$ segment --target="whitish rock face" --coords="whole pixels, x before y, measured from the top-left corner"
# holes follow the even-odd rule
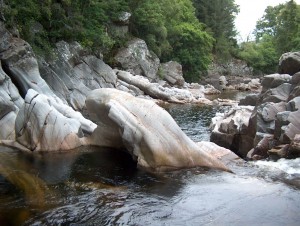
[[[92,135],[92,143],[99,145],[120,148],[126,148],[131,155],[137,160],[138,165],[154,171],[158,171],[199,166],[204,166],[226,170],[228,170],[223,164],[199,147],[185,135],[173,119],[167,112],[152,101],[137,98],[127,93],[112,89],[99,89],[92,92],[88,97],[86,103],[89,113],[98,124],[98,127]]]
[[[121,67],[126,70],[127,70],[132,73],[138,75],[142,75],[147,77],[152,81],[157,80],[157,74],[160,62],[159,58],[153,53],[150,53],[146,44],[144,40],[138,39],[133,39],[135,40],[131,40],[128,44],[128,47],[120,50],[115,57],[115,60],[120,63]]]

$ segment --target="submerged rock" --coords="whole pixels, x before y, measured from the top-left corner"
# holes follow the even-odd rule
[[[125,148],[137,162],[139,166],[146,168],[153,171],[160,171],[190,167],[203,166],[225,170],[229,171],[222,163],[213,157],[200,147],[199,147],[185,135],[170,115],[163,109],[150,100],[141,99],[124,92],[113,89],[99,89],[91,92],[86,101],[87,108],[92,118],[98,123],[98,127],[92,135],[91,140],[91,144],[106,146],[116,148]]]

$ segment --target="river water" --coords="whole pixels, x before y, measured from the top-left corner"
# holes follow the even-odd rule
[[[299,225],[300,219],[300,160],[281,160],[277,162],[258,161],[254,163],[241,161],[230,166],[234,174],[212,170],[198,168],[160,174],[152,174],[136,168],[135,164],[127,154],[110,149],[86,147],[72,152],[49,154],[29,155],[5,148],[1,148],[0,173],[5,176],[0,177],[0,225],[174,225],[293,225]],[[211,118],[217,112],[225,108],[195,106],[189,105],[171,105],[166,108],[186,133],[195,141],[209,140],[209,126]]]

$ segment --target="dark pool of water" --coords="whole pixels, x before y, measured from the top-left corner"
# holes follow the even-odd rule
[[[160,174],[152,174],[136,168],[136,165],[127,154],[110,149],[87,147],[71,152],[36,155],[25,154],[1,147],[0,160],[0,212],[0,225],[130,225],[281,225],[299,225],[300,219],[300,175],[299,160],[272,163],[262,162],[253,164],[242,161],[230,167],[236,174],[198,168]],[[177,115],[176,119],[181,127],[195,140],[207,140],[210,119],[216,111],[223,110],[212,107],[198,107],[190,105],[169,105],[168,110],[172,115]]]
[[[299,184],[292,184],[284,182],[290,177],[294,177],[289,181],[296,181],[299,177],[277,171],[270,172],[270,168],[245,163],[230,166],[236,174],[204,169],[193,169],[161,174],[151,174],[137,168],[127,154],[108,149],[87,148],[71,153],[48,154],[37,156],[29,156],[9,151],[8,155],[2,156],[2,160],[6,159],[6,165],[11,164],[11,171],[25,172],[33,177],[37,177],[48,187],[39,195],[35,195],[36,190],[29,194],[2,178],[0,184],[0,225],[141,225],[299,225],[300,195]],[[31,180],[22,182],[24,186],[30,186]]]

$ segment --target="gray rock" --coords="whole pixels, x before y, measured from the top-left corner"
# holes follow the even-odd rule
[[[162,63],[160,66],[159,72],[159,76],[160,76],[171,85],[173,86],[176,85],[180,87],[182,87],[185,83],[185,81],[183,77],[182,67],[178,62],[172,61],[170,61],[166,63]]]
[[[250,94],[248,95],[244,98],[240,100],[239,105],[246,106],[256,106],[256,104],[258,100],[259,97],[258,94]]]
[[[290,111],[296,111],[300,109],[300,96],[298,96],[294,98],[287,103],[287,110]]]
[[[289,150],[289,157],[291,157],[295,158],[300,157],[300,134],[296,134],[293,140],[290,145]]]
[[[132,73],[132,74],[145,76],[151,80],[149,81],[153,81],[157,80],[157,74],[160,63],[159,58],[153,53],[149,51],[145,41],[136,38],[132,40],[127,43],[127,47],[120,50],[119,51],[114,58],[120,65],[123,69],[128,71]]]
[[[274,138],[278,140],[280,139],[282,131],[282,128],[288,125],[289,123],[288,119],[290,112],[291,111],[281,111],[283,112],[278,112],[276,116],[275,123]]]
[[[152,101],[133,97],[133,96],[127,93],[113,89],[99,89],[91,92],[86,101],[87,109],[94,120],[98,122],[99,126],[92,135],[92,140],[98,145],[104,145],[110,147],[126,149],[137,162],[138,166],[145,168],[152,171],[160,171],[199,166],[205,166],[229,171],[223,164],[189,139],[182,131],[173,119],[167,112]]]
[[[283,144],[287,144],[289,143],[295,138],[296,134],[300,134],[300,110],[298,110],[294,112],[289,113],[288,120],[289,124],[286,126],[282,128],[282,133],[280,139],[280,140]]]
[[[187,103],[195,101],[196,103],[196,100],[192,93],[187,90],[172,88],[163,87],[156,83],[150,83],[148,79],[144,77],[138,75],[134,76],[128,72],[116,70],[116,74],[117,74],[119,80],[120,80],[138,88],[144,92],[146,94],[152,97],[153,98],[162,100],[174,103]]]
[[[3,140],[9,140],[14,141],[15,139],[15,128],[16,112],[12,111],[11,111],[0,119],[0,141]]]
[[[117,77],[111,67],[106,64],[100,59],[94,56],[86,54],[81,46],[77,42],[69,43],[61,41],[56,44],[56,54],[57,58],[46,63],[43,59],[40,60],[41,75],[60,98],[66,100],[75,110],[82,110],[85,106],[85,100],[88,93],[93,89],[108,87],[115,87]]]
[[[298,72],[300,71],[300,52],[287,52],[289,53],[285,53],[280,57],[279,62],[279,73],[284,74],[288,74],[293,75]]]
[[[25,103],[18,113],[15,124],[16,137],[16,141],[23,146],[32,151],[50,151],[69,150],[85,144],[85,139],[80,139],[83,135],[82,130],[84,126],[82,121],[77,120],[83,116],[77,115],[81,113],[69,113],[72,111],[69,107],[61,105],[52,105],[50,98],[31,89],[30,88],[25,98]],[[93,123],[85,121],[90,124],[92,133],[96,126],[97,125],[92,126]]]
[[[262,159],[268,157],[268,151],[272,148],[273,144],[273,135],[269,134],[259,133],[257,133],[256,137],[256,141],[255,141],[257,144],[251,152],[251,155],[250,152],[247,156],[248,158],[253,159]]]
[[[210,141],[215,143],[223,147],[228,148],[240,156],[245,157],[250,149],[253,147],[253,139],[250,135],[248,130],[249,122],[252,112],[254,107],[250,106],[237,106],[227,112],[222,116],[218,116],[212,119],[213,123],[212,125],[213,129],[210,139]]]
[[[224,89],[228,83],[226,77],[224,76],[220,76],[219,79],[219,84],[222,89]]]
[[[275,88],[267,90],[265,93],[264,92],[261,98],[262,99],[262,103],[271,102],[277,103],[283,101],[287,101],[289,97],[291,90],[291,84],[287,83],[284,83],[279,86]]]
[[[262,85],[263,87],[262,92],[264,92],[270,89],[275,88],[285,83],[290,83],[292,78],[293,77],[287,74],[269,74],[271,75],[266,75],[262,80]]]
[[[284,102],[276,103],[269,102],[262,104],[257,107],[257,122],[256,120],[257,127],[256,131],[258,132],[265,133],[273,134],[275,129],[275,121],[277,113],[284,111],[286,111],[286,105]]]

